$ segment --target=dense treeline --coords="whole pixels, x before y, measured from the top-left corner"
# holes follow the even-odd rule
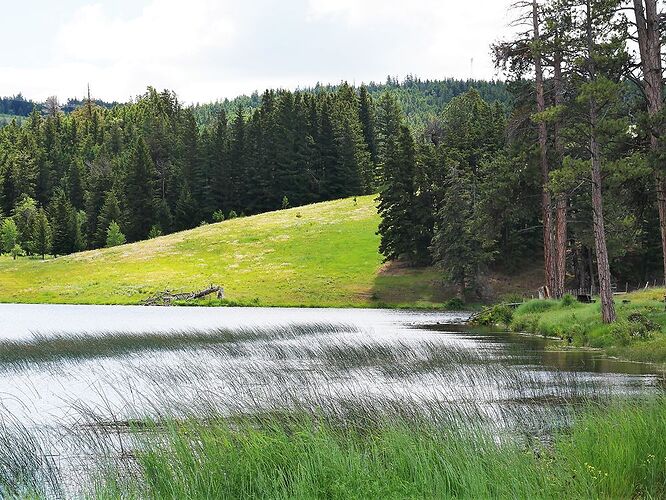
[[[3,250],[17,256],[25,252],[36,254],[58,254],[134,241],[238,215],[256,213],[288,206],[373,192],[377,189],[374,105],[368,91],[342,84],[333,92],[310,93],[267,90],[261,97],[261,106],[251,111],[239,106],[230,117],[222,109],[211,126],[197,127],[192,109],[183,107],[173,93],[150,90],[135,102],[106,109],[90,101],[70,114],[64,114],[52,101],[45,117],[35,110],[22,125],[12,124],[0,130],[0,209],[5,217],[0,232]]]
[[[388,258],[401,258],[417,263],[429,260],[441,266],[449,279],[459,284],[461,292],[478,289],[477,277],[492,263],[519,264],[522,257],[541,255],[544,262],[544,294],[561,298],[567,285],[600,292],[604,322],[614,321],[613,287],[627,280],[651,280],[658,275],[663,278],[662,255],[666,267],[666,148],[664,124],[662,50],[665,15],[658,11],[656,0],[550,0],[542,3],[533,0],[517,4],[519,20],[527,30],[512,40],[493,46],[497,64],[508,72],[514,105],[506,123],[497,105],[487,104],[475,90],[452,100],[427,135],[419,154],[411,154],[412,145],[397,146],[404,164],[388,169],[387,183],[380,196],[382,250]],[[626,45],[630,39],[638,41],[639,53],[635,56]]]

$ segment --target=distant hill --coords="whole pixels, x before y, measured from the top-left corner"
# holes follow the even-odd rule
[[[29,116],[35,108],[39,110],[43,109],[44,103],[27,99],[20,93],[13,96],[0,97],[0,126],[9,123],[15,117],[19,118],[24,118]],[[61,109],[66,113],[72,112],[77,108],[84,104],[85,100],[81,99],[71,98],[64,103],[60,105]],[[97,99],[92,99],[98,106],[110,108],[118,104],[117,102],[107,102]]]
[[[440,305],[455,295],[455,287],[443,287],[441,271],[431,268],[409,268],[398,262],[384,263],[378,251],[376,196],[371,195],[319,203],[230,220],[131,244],[83,252],[44,261],[34,257],[21,257],[13,261],[10,256],[0,256],[0,302],[36,303],[136,304],[160,291],[184,292],[204,289],[212,284],[224,286],[227,304],[274,306],[369,307],[391,306],[432,307]],[[541,281],[542,268],[538,265],[511,275],[492,273],[486,277],[488,287],[494,294],[487,299],[494,300],[499,294],[536,289]]]
[[[455,97],[462,94],[471,88],[478,90],[483,99],[489,102],[500,101],[507,109],[511,104],[511,96],[505,83],[501,81],[469,80],[446,79],[440,80],[423,80],[410,76],[401,81],[389,77],[385,83],[372,83],[367,84],[368,89],[373,98],[377,98],[387,90],[394,92],[406,116],[408,123],[417,130],[428,124],[432,118],[439,115],[448,102]],[[204,126],[212,123],[222,107],[230,117],[240,105],[246,109],[253,109],[259,107],[261,100],[261,96],[258,92],[212,103],[196,104],[194,108],[195,118],[199,124]],[[299,89],[303,92],[315,93],[328,90],[335,90],[338,85],[318,85],[314,87]]]

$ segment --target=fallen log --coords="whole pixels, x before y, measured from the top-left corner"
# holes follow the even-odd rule
[[[153,306],[168,306],[172,305],[174,301],[182,301],[199,299],[212,294],[216,294],[216,298],[220,299],[224,298],[224,291],[223,287],[210,285],[212,286],[205,289],[198,291],[179,293],[174,293],[169,290],[157,293],[157,294],[142,301],[140,305]]]

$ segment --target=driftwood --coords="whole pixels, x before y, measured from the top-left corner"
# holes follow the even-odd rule
[[[205,290],[181,293],[174,293],[168,290],[159,293],[141,302],[141,305],[152,306],[170,306],[174,301],[193,300],[205,297],[212,294],[216,294],[216,298],[221,299],[224,297],[224,289],[219,286],[214,286],[212,285]]]

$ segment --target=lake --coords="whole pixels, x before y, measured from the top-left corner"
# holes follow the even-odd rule
[[[506,424],[542,425],[543,411],[588,398],[640,394],[661,390],[664,377],[649,365],[616,361],[592,352],[548,350],[543,339],[464,326],[469,313],[358,309],[216,308],[41,305],[5,305],[0,305],[1,343],[0,370],[1,402],[5,412],[44,426],[72,417],[72,408],[91,410],[119,420],[173,412],[184,412],[197,408],[231,413],[303,406],[331,407],[332,412],[356,398],[383,408],[409,407],[410,411],[433,404],[473,405],[478,413]]]

